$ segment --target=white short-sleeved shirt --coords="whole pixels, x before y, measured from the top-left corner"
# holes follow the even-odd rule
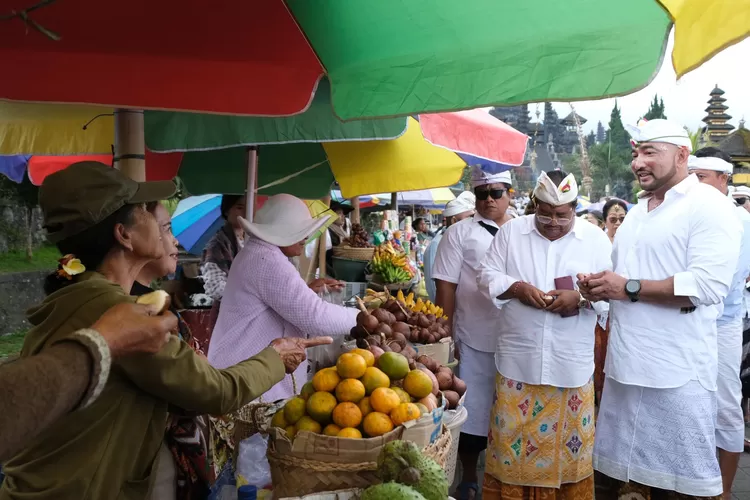
[[[480,264],[494,237],[481,223],[498,229],[497,223],[478,214],[451,226],[443,233],[432,270],[432,278],[452,283],[457,285],[455,304],[454,335],[460,342],[464,342],[473,349],[484,352],[495,352],[498,334],[497,323],[500,313],[490,300],[478,289],[477,278]]]

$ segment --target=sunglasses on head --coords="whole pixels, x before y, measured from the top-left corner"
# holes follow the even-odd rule
[[[476,199],[482,201],[486,200],[490,197],[495,200],[500,200],[507,191],[506,189],[483,189],[475,188],[474,192]]]

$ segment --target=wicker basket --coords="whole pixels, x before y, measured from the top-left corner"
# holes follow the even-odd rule
[[[344,246],[332,247],[332,252],[335,257],[345,258],[347,259],[365,261],[371,261],[374,255],[375,247],[363,248]]]
[[[265,434],[267,433],[272,418],[275,413],[283,407],[285,401],[273,403],[251,403],[246,405],[232,415],[232,419],[234,423],[233,440],[236,451],[241,440],[246,439],[259,432]]]
[[[275,498],[298,497],[314,493],[335,490],[362,488],[381,482],[377,474],[377,465],[375,461],[359,463],[325,462],[280,454],[270,446],[267,454],[271,469]],[[424,454],[434,460],[445,469],[447,460],[450,453],[452,438],[450,431],[444,426],[440,437],[433,443],[423,450]]]

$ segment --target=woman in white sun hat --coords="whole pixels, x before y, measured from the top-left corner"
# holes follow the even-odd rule
[[[292,195],[280,194],[272,197],[257,211],[253,223],[239,218],[248,237],[243,248],[236,257],[230,270],[218,319],[211,338],[208,354],[209,362],[216,367],[228,367],[261,351],[276,337],[304,337],[321,335],[338,336],[347,334],[356,324],[357,310],[331,304],[322,300],[300,275],[289,259],[301,255],[307,238],[326,224],[326,217],[313,218],[304,202]],[[287,377],[262,396],[265,401],[284,399],[294,395],[292,380]],[[298,391],[307,380],[307,363],[302,363],[294,373]]]

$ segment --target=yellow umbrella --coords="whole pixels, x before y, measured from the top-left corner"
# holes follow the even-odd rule
[[[0,100],[0,155],[16,155],[20,153],[29,155],[50,156],[102,154],[110,154],[114,136],[114,121],[111,116],[107,116],[91,120],[100,115],[112,115],[114,109],[103,107],[66,105],[18,103]]]

